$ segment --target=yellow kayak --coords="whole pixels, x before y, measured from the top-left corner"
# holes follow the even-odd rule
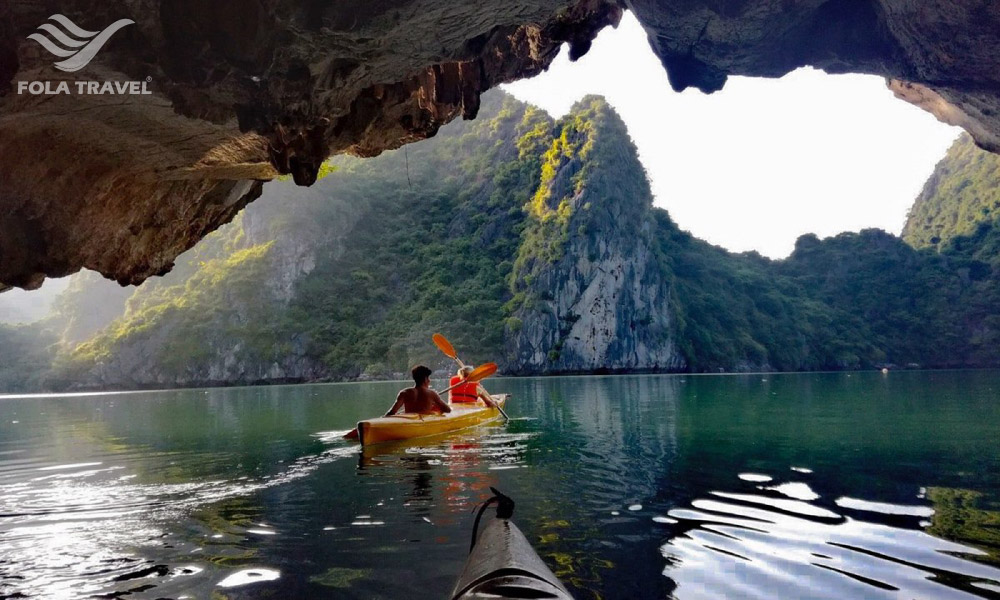
[[[441,415],[435,414],[424,415],[418,414],[400,414],[387,417],[380,417],[358,422],[357,427],[360,442],[364,446],[386,442],[417,438],[455,431],[483,424],[500,418],[501,414],[498,409],[475,404],[467,407],[460,404],[453,404],[451,413]],[[504,407],[509,396],[508,394],[492,395],[500,407]]]

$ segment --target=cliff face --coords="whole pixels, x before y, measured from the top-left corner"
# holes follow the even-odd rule
[[[623,122],[601,98],[586,98],[558,125],[542,166],[542,179],[529,208],[524,240],[515,264],[514,281],[516,311],[508,322],[506,340],[508,367],[515,372],[572,372],[642,370],[676,370],[685,365],[672,340],[670,316],[672,312],[669,283],[652,250],[651,192]]]
[[[45,277],[67,275],[85,266],[127,285],[170,271],[177,256],[226,222],[260,194],[261,181],[288,173],[301,185],[313,184],[323,158],[340,152],[368,157],[433,135],[450,119],[476,117],[482,92],[502,82],[538,74],[566,41],[574,58],[586,52],[598,29],[617,22],[624,8],[635,12],[676,89],[718,90],[732,74],[778,76],[808,64],[833,72],[862,72],[886,76],[895,94],[967,129],[984,149],[1000,150],[1000,54],[1000,13],[994,4],[970,0],[928,3],[909,0],[862,0],[663,2],[652,0],[519,0],[485,3],[398,0],[370,3],[293,0],[141,0],[124,4],[73,0],[11,0],[0,4],[0,287],[37,288]],[[114,34],[89,65],[72,73],[54,69],[55,57],[29,37],[54,14],[63,14],[82,29],[96,32],[123,18],[135,21]],[[151,94],[139,96],[17,93],[31,81],[71,84],[90,82],[145,82]]]
[[[60,376],[59,386],[71,389],[129,389],[240,385],[266,382],[270,383],[297,382],[323,379],[327,372],[320,363],[306,355],[305,340],[294,339],[283,345],[281,354],[264,354],[245,341],[237,340],[221,331],[203,338],[195,350],[176,343],[178,336],[188,334],[187,324],[182,318],[177,320],[161,320],[149,335],[131,339],[117,346],[116,351],[85,372],[75,370]],[[238,327],[249,319],[262,317],[240,305],[226,318],[213,322],[220,327]],[[180,354],[177,359],[162,353],[161,347]]]
[[[64,314],[78,314],[99,299],[126,292],[127,301],[115,307],[113,301],[107,310],[116,311],[109,319],[92,324],[88,335],[80,337],[83,324],[68,323],[62,341],[74,353],[65,357],[60,385],[115,388],[201,385],[316,380],[329,375],[323,362],[308,352],[309,336],[287,323],[289,304],[293,298],[295,285],[311,273],[321,252],[334,257],[343,252],[344,238],[357,221],[360,212],[347,203],[335,203],[326,219],[317,220],[302,211],[289,210],[288,203],[325,203],[329,200],[317,191],[296,194],[286,185],[269,189],[269,201],[255,205],[181,258],[177,269],[162,280],[152,281],[132,293],[88,274],[79,278],[79,289],[62,300]],[[87,322],[94,322],[94,312],[87,310]]]
[[[143,286],[132,294],[109,323],[79,343],[70,337],[71,327],[63,334],[64,354],[57,365],[57,382],[68,387],[134,388],[206,385],[308,378],[321,375],[315,362],[304,356],[303,340],[291,338],[273,345],[271,331],[287,303],[284,280],[304,263],[297,244],[256,243],[241,218],[205,239],[205,244],[181,259],[175,272],[155,285]],[[76,302],[86,306],[89,298],[104,296],[115,288],[113,282],[89,280],[87,288],[74,295]]]

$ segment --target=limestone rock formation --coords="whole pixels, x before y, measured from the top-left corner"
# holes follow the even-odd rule
[[[897,95],[969,130],[983,149],[1000,149],[1000,4],[975,0],[810,0],[792,3],[776,0],[656,1],[652,0],[513,0],[493,3],[416,0],[365,2],[298,0],[139,0],[127,3],[101,3],[84,0],[10,0],[0,4],[0,287],[36,288],[46,278],[90,268],[127,285],[170,270],[175,256],[233,217],[260,193],[261,181],[289,173],[302,185],[312,184],[323,159],[338,152],[367,156],[436,134],[441,125],[458,116],[475,118],[482,92],[502,82],[534,75],[545,69],[565,41],[573,58],[586,52],[597,30],[617,22],[624,8],[635,12],[676,88],[720,89],[729,74],[778,76],[805,64],[831,71],[883,74]],[[30,38],[54,14],[61,14],[86,31],[97,32],[121,18],[136,21],[114,34],[89,65],[72,73],[53,68],[56,57]],[[147,85],[150,95],[100,95],[75,93],[50,95],[19,93],[29,83],[130,81]]]
[[[661,268],[653,249],[652,197],[645,175],[623,122],[601,97],[583,99],[560,124],[561,129],[546,157],[541,184],[531,204],[524,239],[515,267],[515,301],[520,305],[506,327],[507,369],[519,373],[658,370],[678,370],[685,364],[676,347],[671,328],[672,303],[668,278]]]

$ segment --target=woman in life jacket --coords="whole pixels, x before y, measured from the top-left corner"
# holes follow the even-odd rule
[[[477,403],[481,399],[488,406],[492,406],[496,403],[482,385],[477,382],[460,383],[474,370],[472,366],[464,366],[457,371],[457,374],[450,379],[449,386],[453,386],[459,384],[451,390],[449,400],[450,404],[466,404]]]

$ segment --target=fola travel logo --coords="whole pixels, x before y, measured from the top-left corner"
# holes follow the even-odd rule
[[[123,28],[134,23],[131,19],[124,18],[116,21],[100,31],[90,31],[81,27],[62,14],[52,14],[48,20],[37,28],[37,32],[26,37],[37,43],[56,58],[63,59],[53,63],[55,68],[68,73],[74,73],[86,67],[110,39],[114,35]],[[151,93],[147,88],[150,78],[145,81],[21,81],[17,82],[18,94],[47,95],[70,94],[74,91],[78,94],[146,95]]]
[[[57,69],[68,72],[75,72],[87,65],[114,34],[125,26],[135,23],[130,19],[121,19],[99,32],[88,31],[81,28],[68,18],[60,14],[54,14],[48,18],[56,24],[46,22],[37,28],[43,32],[29,35],[28,38],[38,43],[54,56],[67,59],[54,64]],[[45,36],[47,32],[51,37]]]

